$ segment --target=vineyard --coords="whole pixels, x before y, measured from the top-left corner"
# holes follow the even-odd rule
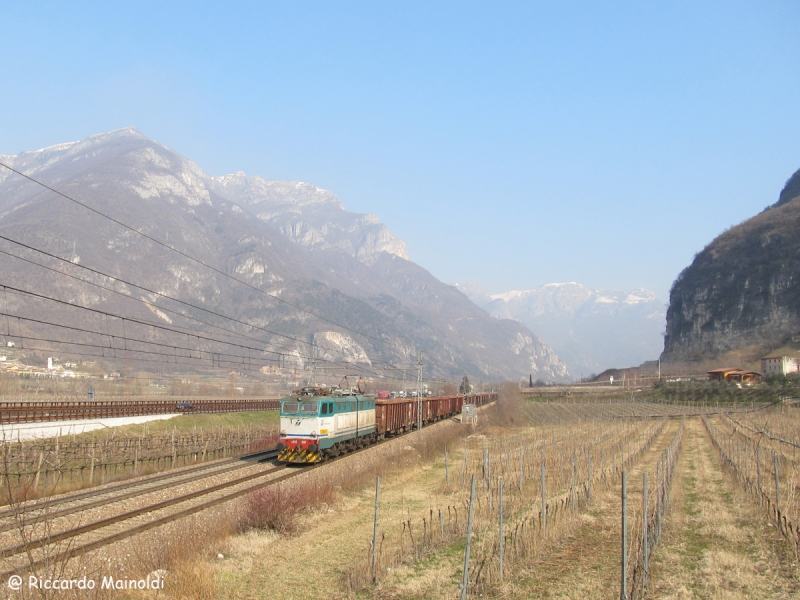
[[[642,402],[603,401],[605,402],[563,402],[529,403],[525,408],[525,413],[534,425],[553,425],[561,423],[566,424],[588,420],[596,420],[603,421],[619,419],[647,419],[668,417],[675,418],[681,418],[686,415],[697,415],[709,413],[721,412],[715,407],[694,406],[690,407],[671,404],[661,404]]]
[[[474,598],[611,598],[692,597],[709,581],[722,581],[728,592],[698,594],[702,597],[794,598],[800,591],[797,569],[797,485],[793,440],[797,434],[797,407],[752,404],[732,413],[652,403],[525,402],[523,412],[530,425],[512,427],[489,417],[476,431],[440,433],[441,445],[411,436],[404,451],[361,473],[355,468],[347,473],[365,482],[360,491],[350,492],[332,505],[327,499],[320,513],[309,507],[304,524],[281,536],[278,548],[251,535],[231,540],[225,550],[233,556],[219,576],[255,598],[261,586],[303,587],[309,597]],[[752,540],[745,545],[721,543],[732,529],[717,530],[716,512],[693,509],[694,503],[714,500],[731,509],[737,537]],[[694,471],[697,459],[705,460],[706,477],[721,489],[713,498],[696,498],[688,483],[703,484]],[[311,582],[282,559],[292,555],[292,563],[312,561],[321,581],[337,581],[335,588]],[[333,562],[309,550],[323,543],[341,549]],[[322,470],[313,481],[335,487],[336,473]],[[705,531],[710,532],[700,551],[686,543]],[[716,556],[741,552],[736,568]],[[270,572],[257,572],[247,565],[270,563]],[[222,583],[219,598],[235,591]],[[677,580],[672,576],[683,569],[688,573]]]
[[[212,460],[259,449],[276,432],[268,426],[141,430],[137,435],[102,435],[6,444],[4,488],[44,494],[58,482],[88,487],[150,470],[166,471],[156,478],[98,488],[99,499],[83,494],[46,502],[47,522],[30,513],[30,537],[50,536],[50,527],[86,526],[111,514],[109,498],[140,502],[128,527],[139,527],[144,533],[83,556],[68,568],[104,573],[114,566],[137,578],[152,572],[167,573],[166,598],[270,598],[266,590],[302,590],[303,598],[536,598],[627,599],[692,597],[715,598],[799,598],[800,480],[797,465],[800,407],[792,402],[714,406],[603,400],[524,401],[507,392],[496,405],[482,409],[476,426],[448,420],[311,469],[291,469],[278,477],[275,465]],[[181,519],[154,511],[166,525],[149,530],[150,502],[168,504],[177,492],[218,505],[226,494],[240,498]],[[239,485],[210,496],[206,494],[227,481]],[[241,486],[265,485],[273,477],[275,485],[249,492]],[[25,558],[11,544],[10,530],[8,557]]]
[[[663,439],[667,425],[663,420],[657,422],[625,423],[599,428],[589,423],[576,427],[542,430],[534,437],[505,437],[469,449],[469,439],[459,466],[455,464],[454,485],[449,487],[450,469],[448,464],[444,492],[453,502],[421,519],[421,525],[408,518],[396,532],[389,532],[381,537],[382,547],[373,566],[367,571],[357,567],[352,573],[351,582],[363,586],[367,581],[357,579],[359,574],[371,571],[373,579],[397,565],[406,557],[418,559],[420,555],[471,534],[472,551],[466,583],[477,593],[486,593],[506,578],[513,577],[516,565],[522,565],[539,554],[550,540],[556,540],[568,533],[577,513],[592,503],[594,490],[620,484],[623,473],[639,460],[659,439]],[[637,580],[639,570],[631,569],[631,580]],[[659,489],[667,484],[667,479],[659,482]],[[539,500],[531,504],[531,495]],[[638,565],[637,558],[632,558],[632,564]],[[633,527],[637,535],[641,528]]]
[[[800,422],[796,415],[769,414],[760,416],[748,415],[740,416],[726,415],[724,419],[702,421],[721,458],[736,477],[737,482],[772,520],[780,532],[794,548],[795,553],[800,557],[800,473],[797,455]]]
[[[100,435],[66,436],[8,443],[2,446],[2,468],[0,472],[0,491],[7,504],[9,496],[16,501],[44,496],[52,493],[104,484],[108,482],[162,471],[274,447],[277,441],[277,426],[216,427],[206,430],[199,428],[187,431],[173,431],[169,433],[151,434],[146,424],[138,436],[117,436],[114,432]]]

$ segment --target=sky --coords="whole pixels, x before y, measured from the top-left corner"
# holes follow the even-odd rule
[[[774,203],[785,181],[800,167],[800,4],[795,1],[720,2],[267,2],[3,3],[0,36],[3,67],[0,83],[0,153],[15,154],[131,125],[196,162],[211,176],[240,171],[270,179],[302,180],[333,191],[352,212],[373,212],[407,243],[411,258],[446,283],[479,282],[489,294],[573,280],[598,289],[650,289],[666,302],[671,282],[716,235]]]

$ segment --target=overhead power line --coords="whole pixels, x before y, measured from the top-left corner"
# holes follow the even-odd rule
[[[268,342],[221,326],[180,312],[172,309],[157,305],[142,298],[138,298],[113,289],[113,288],[96,283],[42,264],[6,251],[0,249],[0,254],[2,254],[27,263],[53,272],[122,297],[127,300],[131,300],[139,302],[150,308],[158,309],[158,311],[167,313],[214,328],[240,338],[250,339],[288,351],[289,350],[272,342]],[[198,331],[198,329],[172,324],[173,327],[186,329],[187,332]],[[302,340],[297,340],[303,342],[309,344]]]
[[[159,324],[152,323],[100,310],[77,305],[58,299],[0,284],[0,287],[13,293],[19,293],[86,311],[106,317],[118,318],[122,321],[159,329],[175,334],[209,342],[223,344],[249,352],[265,353],[284,357],[285,352],[274,351],[204,336],[197,333],[189,333]],[[243,363],[251,364],[255,357],[226,353],[217,351],[139,339],[125,334],[112,334],[108,331],[104,332],[71,325],[67,325],[0,311],[0,316],[42,325],[59,328],[126,342],[128,341],[163,348],[209,354],[213,365],[213,356],[241,358]],[[127,351],[169,356],[174,355],[154,351],[128,348],[117,348],[112,345],[94,344],[64,340],[54,340],[25,336],[20,333],[17,337],[50,342],[103,348],[115,351]],[[356,369],[380,378],[381,374],[348,362],[346,368]],[[320,358],[319,360],[344,369],[340,363]],[[308,358],[301,355],[299,358]]]
[[[203,261],[139,230],[87,204],[69,196],[58,190],[4,163],[0,162],[1,166],[22,177],[72,202],[78,206],[112,222],[160,246],[208,269],[226,278],[236,282],[277,301],[326,322],[366,338],[389,346],[402,347],[362,332],[324,317],[294,304],[274,294],[265,291],[208,264]]]
[[[179,299],[103,272],[97,269],[75,263],[62,257],[5,236],[0,235],[0,239],[17,245],[24,248],[89,272],[124,284],[215,316],[241,325],[289,340],[308,345],[312,348],[317,348],[347,356],[343,349],[326,346],[267,329]],[[266,341],[213,324],[198,318],[151,303],[143,299],[122,293],[113,289],[5,251],[0,250],[1,253],[39,267],[110,292],[130,300],[136,301],[155,308],[225,331],[233,335],[272,346],[283,351],[278,353],[285,355],[295,351],[282,346],[272,341]],[[148,321],[143,321],[154,327],[161,324]],[[311,356],[299,354],[301,358],[312,360]],[[128,318],[120,315],[111,315],[123,319]],[[325,359],[319,359],[325,362],[338,363]],[[73,306],[81,308],[78,304]]]
[[[68,350],[68,354],[77,356],[110,359],[123,359],[126,361],[132,361],[153,363],[157,363],[162,366],[169,365],[183,366],[196,368],[200,365],[196,363],[191,363],[181,362],[176,359],[197,360],[207,360],[194,357],[179,356],[173,360],[165,363],[164,358],[151,359],[133,356],[109,356],[105,354],[100,354]],[[220,368],[237,367],[238,370],[253,373],[260,372],[260,369],[255,368],[236,362],[226,360],[217,365]],[[77,343],[55,340],[33,338],[29,338],[22,336],[23,338],[46,343],[66,345],[83,345]],[[53,348],[44,348],[28,346],[24,350],[35,352],[53,352]],[[131,350],[116,349],[121,352],[131,352]],[[173,355],[166,355],[170,357]]]
[[[143,350],[138,348],[110,346],[103,344],[54,339],[21,334],[14,335],[15,339],[62,345],[101,349],[102,354],[87,354],[69,350],[65,352],[72,354],[90,356],[112,360],[142,360],[164,364],[164,358],[156,360],[150,360],[142,358],[118,355],[117,353],[133,353],[164,357],[168,359],[167,363],[196,367],[196,364],[178,362],[178,359],[205,361],[211,361],[213,366],[220,367],[225,366],[238,366],[241,370],[256,372],[261,370],[258,364],[254,367],[253,362],[259,363],[258,359],[250,356],[231,354],[182,346],[152,342],[128,336],[111,336],[118,340],[136,343],[153,345],[175,351],[174,353],[151,350]],[[376,374],[356,364],[348,363],[334,367],[339,370],[360,372],[369,375]],[[80,328],[55,324],[59,327],[107,337],[106,334]],[[13,318],[40,324],[51,324],[15,315],[7,315]],[[50,352],[52,348],[35,348],[22,346],[21,350]],[[189,356],[176,354],[178,350],[189,352]],[[109,350],[113,355],[105,354]],[[192,356],[193,352],[201,356]],[[207,359],[202,354],[210,355]],[[0,316],[7,316],[4,312]]]
[[[5,236],[0,235],[1,239],[35,252],[100,276],[105,277],[180,304],[254,329],[313,347],[316,346],[332,352],[342,352],[341,350],[330,348],[305,340],[264,328],[179,299],[87,266],[75,263],[62,257]],[[75,276],[1,250],[0,253],[11,256],[29,263],[54,272],[103,289],[124,297],[156,306],[142,299],[132,297],[107,287]],[[159,306],[158,310],[162,310],[215,327],[220,327],[188,315]],[[280,348],[275,342],[262,342],[271,344]],[[236,335],[248,337],[238,333],[232,332]]]

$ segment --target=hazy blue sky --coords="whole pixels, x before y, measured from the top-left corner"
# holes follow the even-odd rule
[[[299,179],[334,191],[351,211],[375,213],[408,244],[411,257],[445,282],[479,281],[490,293],[527,288],[550,282],[574,281],[609,289],[650,288],[664,300],[673,279],[715,235],[775,202],[783,183],[800,165],[800,2],[726,2],[575,2],[475,3],[389,2],[127,3],[4,3],[0,20],[0,153],[18,153],[130,125],[199,163],[211,175],[241,171],[274,179]]]

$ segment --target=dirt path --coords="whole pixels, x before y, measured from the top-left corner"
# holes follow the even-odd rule
[[[528,571],[520,576],[504,590],[503,597],[548,599],[553,598],[565,598],[606,600],[619,597],[620,581],[620,522],[621,504],[619,483],[614,483],[606,491],[596,491],[594,501],[580,517],[582,522],[574,536],[560,542],[540,560],[533,563]],[[680,422],[676,420],[668,423],[664,430],[651,447],[628,473],[628,496],[629,518],[631,522],[641,514],[642,473],[644,469],[648,470],[650,481],[654,481],[656,464],[662,452],[669,444],[680,426]],[[630,514],[635,510],[638,515]]]
[[[662,542],[653,555],[649,598],[756,599],[800,598],[797,564],[785,552],[774,527],[770,526],[728,473],[722,470],[718,455],[712,446],[700,419],[691,419],[687,424],[683,450],[676,470],[670,509],[664,524]]]

